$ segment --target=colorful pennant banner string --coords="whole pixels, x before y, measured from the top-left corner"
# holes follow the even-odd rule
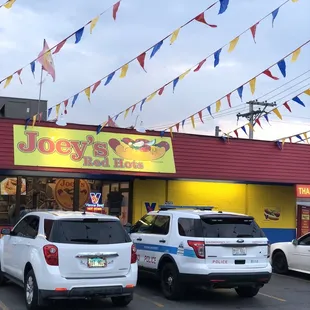
[[[283,149],[285,143],[289,142],[290,143],[305,143],[310,144],[310,129],[309,131],[303,132],[286,137],[281,138],[275,141],[281,150],[282,149]],[[294,142],[293,139],[297,138],[297,141]]]
[[[4,8],[8,9],[12,8],[13,4],[17,1],[15,0],[9,0],[4,3],[5,4],[0,5],[0,8],[4,7]]]
[[[90,32],[91,34],[98,21],[101,16],[111,9],[112,9],[112,15],[114,20],[116,20],[118,9],[119,11],[120,3],[124,0],[120,0],[115,3],[107,9],[99,14],[83,26],[52,47],[45,51],[45,53],[39,56],[35,59],[26,65],[0,81],[0,84],[5,81],[6,88],[9,85],[14,75],[17,75],[21,83],[21,76],[22,72],[26,67],[30,66],[31,71],[34,76],[35,74],[36,67],[35,65],[39,58],[45,56],[45,54],[55,54],[59,53],[68,40],[73,37],[75,38],[75,44],[78,44],[81,40],[83,36],[86,26],[90,25]],[[9,0],[5,5],[11,5],[17,0]]]
[[[251,32],[253,38],[255,37],[257,25],[271,15],[274,10],[268,14],[261,19],[229,42],[216,51],[205,58],[187,70],[177,77],[170,81],[165,84],[161,87],[139,101],[113,116],[112,118],[115,122],[120,115],[124,114],[125,119],[130,111],[133,112],[139,104],[140,106],[140,111],[142,111],[143,107],[146,102],[149,102],[157,95],[161,96],[164,92],[167,86],[171,84],[173,92],[180,81],[190,73],[193,72],[198,72],[203,66],[209,58],[214,57],[214,68],[220,63],[220,56],[223,49],[227,46],[229,46],[228,51],[232,51],[236,46],[238,42],[240,37],[244,34],[249,31]],[[281,73],[285,76],[286,74],[286,65],[284,60],[278,64]],[[263,73],[273,79],[279,79],[273,76],[271,72],[267,68]],[[237,90],[242,100],[243,85]],[[287,0],[279,6],[276,10],[278,10],[287,3],[292,0]],[[103,128],[107,122],[106,121],[97,126]],[[217,106],[217,110],[219,111],[221,107],[218,101]],[[227,99],[230,105],[230,96],[228,95]],[[210,106],[206,108],[210,111]],[[296,51],[293,52],[296,53]]]
[[[294,95],[291,99],[287,100],[282,104],[276,107],[265,113],[259,118],[255,121],[254,128],[256,124],[262,128],[263,130],[262,123],[263,119],[265,121],[270,125],[270,122],[269,115],[273,114],[277,116],[280,120],[283,120],[283,116],[279,110],[279,108],[283,106],[284,107],[290,112],[292,112],[291,106],[289,103],[293,104],[296,103],[304,107],[306,107],[306,106],[300,97],[302,95],[306,95],[310,96],[310,88],[309,88],[296,95]],[[251,128],[251,124],[250,122],[246,124],[229,132],[224,134],[224,136],[229,137],[230,137],[233,132],[238,139],[239,137],[239,133],[241,129],[246,135],[248,135],[247,128]],[[290,138],[291,137],[286,137],[286,138],[282,138],[281,141],[284,139],[284,143],[286,141],[285,140]]]

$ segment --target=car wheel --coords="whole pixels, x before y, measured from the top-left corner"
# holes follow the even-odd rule
[[[275,273],[282,274],[286,274],[288,271],[288,265],[287,260],[285,255],[282,251],[278,251],[273,255],[272,262],[272,266]]]
[[[256,296],[258,293],[260,288],[256,287],[239,287],[235,289],[238,295],[243,298],[250,298]]]
[[[34,270],[30,270],[26,276],[25,278],[24,285],[25,300],[26,304],[26,308],[29,310],[35,310],[39,309],[39,293],[35,275],[33,271]]]
[[[112,297],[111,299],[113,304],[118,307],[126,307],[133,299],[133,294],[132,294],[128,296],[126,296]]]
[[[4,285],[8,280],[4,275],[2,271],[1,270],[1,264],[0,266],[0,286]]]
[[[177,267],[172,263],[168,263],[163,266],[163,267],[161,271],[161,288],[164,295],[167,299],[172,300],[178,300],[182,297],[183,289],[182,285],[179,280],[179,273]]]

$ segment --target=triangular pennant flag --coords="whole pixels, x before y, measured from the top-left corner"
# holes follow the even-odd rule
[[[274,21],[278,14],[279,10],[279,8],[275,9],[272,13],[272,28],[274,25]]]
[[[259,117],[257,120],[256,118],[256,123],[263,129],[262,125],[261,124]]]
[[[169,129],[171,138],[173,138],[173,130],[172,132],[173,128],[171,126]]]
[[[79,92],[78,94],[74,95],[72,102],[71,108],[72,107],[75,105],[77,98],[78,100]]]
[[[120,3],[122,1],[119,1],[113,5],[113,11],[112,16],[113,14],[113,19],[116,20],[118,9],[119,11]]]
[[[57,119],[59,115],[60,105],[60,104],[57,104],[56,107],[55,111],[56,109],[56,117]]]
[[[175,125],[177,132],[179,132],[179,125],[181,124],[178,123]]]
[[[146,54],[145,52],[141,54],[137,57],[137,60],[144,71],[146,72],[144,65],[145,67],[145,60]]]
[[[278,108],[273,109],[272,111],[278,118],[282,120],[282,116],[279,111]]]
[[[237,130],[234,130],[234,132],[237,138],[239,137],[238,132]]]
[[[161,95],[163,94],[165,87],[164,85],[163,87],[159,89],[158,94]]]
[[[292,137],[289,137],[289,140],[291,144],[292,142]]]
[[[66,39],[62,41],[57,45],[55,51],[51,54],[55,54],[59,52],[62,48],[66,42],[67,39]]]
[[[41,112],[39,113],[39,117],[38,121],[41,122],[43,114],[43,112]]]
[[[191,116],[190,118],[191,120],[192,126],[195,130],[195,121],[194,116]]]
[[[25,122],[25,130],[27,130],[27,128],[31,120],[31,118],[27,118]]]
[[[158,52],[163,44],[163,40],[159,42],[155,45],[154,46],[152,51],[150,57],[151,58]]]
[[[215,67],[219,64],[220,60],[220,54],[222,50],[222,48],[220,49],[214,53],[214,67]]]
[[[277,141],[276,143],[279,149],[282,150],[282,145],[280,141]]]
[[[282,138],[281,140],[282,144],[282,148],[283,148],[286,140],[286,138]]]
[[[12,7],[16,0],[9,0],[3,5],[6,9],[10,9]]]
[[[300,140],[303,141],[303,139],[299,134],[295,136]]]
[[[5,82],[4,88],[7,88],[5,87],[9,86],[9,84],[10,84],[13,77],[13,75],[12,75],[8,77]]]
[[[228,103],[229,107],[231,108],[231,93],[230,93],[226,96]]]
[[[128,62],[127,64],[124,65],[121,69],[120,78],[122,78],[126,77],[129,66]]]
[[[132,109],[131,114],[133,114],[136,108],[136,104],[132,106]]]
[[[213,118],[213,116],[211,110],[211,106],[208,106],[207,109],[211,117]]]
[[[206,61],[206,59],[205,59],[201,61],[194,70],[194,72],[198,72]]]
[[[105,84],[104,83],[105,86],[109,84],[113,78],[115,74],[115,70],[114,72],[110,73],[107,78]]]
[[[263,72],[262,73],[275,80],[279,80],[279,78],[272,75],[271,71],[268,69]]]
[[[64,102],[64,109],[65,107],[64,113],[67,114],[67,108],[69,101],[67,98]]]
[[[243,92],[243,86],[244,85],[240,86],[237,90],[239,96],[242,102],[243,98],[242,100]]]
[[[279,69],[283,76],[284,77],[286,77],[286,63],[284,59],[280,60],[277,64]]]
[[[160,137],[164,137],[165,133],[165,131],[161,131],[160,133]]]
[[[199,116],[201,122],[204,123],[203,119],[202,110],[198,112],[198,116]]]
[[[247,136],[248,135],[246,130],[245,126],[242,126],[241,128],[244,132]]]
[[[20,83],[23,84],[21,79],[21,75],[23,68],[20,69],[16,72],[18,75]]]
[[[213,28],[215,28],[218,26],[216,25],[210,24],[206,22],[204,15],[204,11],[193,19],[199,22],[203,23]]]
[[[124,116],[124,118],[125,120],[129,112],[129,108],[127,109],[126,110]]]
[[[32,118],[32,127],[34,127],[37,119],[37,115],[34,115]]]
[[[305,89],[304,94],[305,94],[309,96],[310,96],[310,88],[306,90]]]
[[[75,44],[79,43],[83,35],[84,29],[84,27],[80,28],[77,32],[76,30],[75,35],[76,41],[75,39]]]
[[[307,143],[309,144],[307,133],[306,131],[304,134],[303,132],[303,135]]]
[[[220,111],[221,107],[221,102],[222,101],[218,100],[216,102],[216,113]]]
[[[102,124],[98,125],[96,130],[97,136],[99,134],[102,128],[102,125],[100,125]]]
[[[239,40],[239,36],[238,36],[229,43],[229,47],[228,52],[232,52],[235,48]]]
[[[31,66],[31,71],[34,77],[35,77],[35,61],[33,61],[32,63],[31,61],[30,68]]]
[[[256,33],[257,27],[259,23],[260,22],[257,23],[250,28],[251,33],[254,41],[255,44],[256,42]]]
[[[179,80],[179,77],[178,77],[174,79],[173,82],[173,93],[174,91],[176,86]]]
[[[93,29],[94,29],[99,19],[99,16],[97,16],[97,17],[92,20],[91,19],[90,30],[90,34],[92,34]]]
[[[253,131],[254,132],[255,131],[254,128],[251,123],[246,124],[248,125],[249,129]]]
[[[101,80],[100,80],[96,82],[93,87],[92,92],[93,94],[95,92],[98,87],[101,83]]]
[[[182,129],[184,127],[185,123],[185,118],[182,122]]]
[[[229,4],[229,0],[220,0],[220,7],[218,15],[219,14],[223,14],[227,9]]]
[[[86,96],[87,96],[89,103],[90,101],[90,87],[86,88],[84,91]]]
[[[292,53],[292,57],[291,61],[294,62],[297,60],[300,54],[301,50],[301,48],[298,48],[297,50]]]
[[[291,99],[296,102],[304,107],[305,107],[305,105],[301,99],[297,96],[296,96],[293,98]]]
[[[286,109],[290,112],[292,112],[290,106],[289,107],[288,102],[286,102],[283,104]]]
[[[179,76],[179,77],[180,80],[185,79],[183,78],[191,72],[191,69],[188,69],[188,70]]]
[[[48,112],[47,118],[49,118],[51,114],[52,110],[52,108],[50,108],[49,107]]]
[[[269,121],[269,119],[268,114],[265,114],[264,117],[269,124],[270,124]]]
[[[254,78],[249,82],[252,95],[254,95],[256,87],[256,77]]]
[[[292,2],[296,3],[297,2],[300,0],[292,0]]]
[[[180,28],[176,30],[172,33],[170,40],[170,45],[172,45],[176,40],[177,39],[181,28]]]
[[[151,94],[146,100],[148,103],[150,101],[156,96],[157,92],[155,92]]]
[[[145,97],[141,102],[140,107],[140,111],[142,111],[144,103],[145,103],[146,99]]]

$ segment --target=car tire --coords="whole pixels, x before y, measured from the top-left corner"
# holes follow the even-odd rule
[[[118,307],[126,307],[133,299],[133,294],[132,294],[128,296],[126,296],[112,297],[111,299],[113,304]]]
[[[5,285],[8,280],[4,275],[1,269],[1,264],[0,267],[0,286]]]
[[[286,274],[288,271],[288,265],[287,260],[285,254],[281,251],[279,251],[275,253],[272,258],[272,266],[275,273],[280,274]]]
[[[170,300],[178,300],[182,297],[183,293],[183,287],[179,280],[179,273],[177,267],[172,263],[166,263],[163,267],[160,274],[161,286],[162,291],[165,297]]]
[[[39,292],[34,272],[33,270],[30,270],[26,276],[25,278],[24,285],[24,289],[26,308],[29,310],[36,310],[40,309],[39,302]]]
[[[251,298],[257,295],[259,291],[260,288],[256,287],[239,287],[235,289],[237,294],[240,296],[238,297],[247,298]]]

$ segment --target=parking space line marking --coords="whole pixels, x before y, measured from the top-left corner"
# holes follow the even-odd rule
[[[274,276],[281,277],[291,279],[295,280],[293,279],[300,281],[308,283],[310,283],[310,281],[305,279],[300,278],[288,275],[275,274],[271,275]]]
[[[285,302],[287,301],[281,298],[277,298],[279,297],[269,295],[262,293],[257,293],[260,295],[273,299],[283,302]]]
[[[9,310],[9,309],[4,303],[0,301],[0,309],[3,310]]]
[[[163,304],[157,302],[145,297],[135,293],[135,297],[136,296],[141,299],[152,303],[158,307],[161,308],[165,307],[164,306]]]

